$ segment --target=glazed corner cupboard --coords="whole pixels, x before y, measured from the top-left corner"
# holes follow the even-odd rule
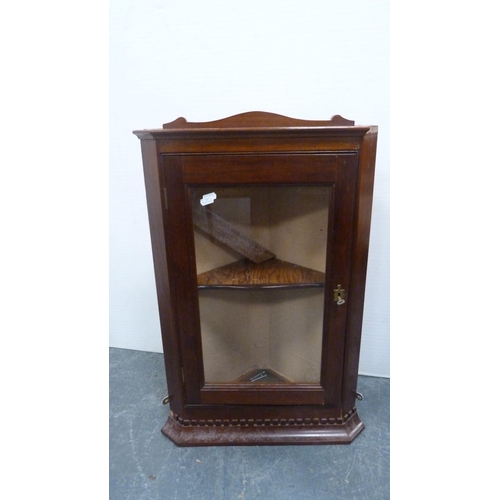
[[[157,292],[168,389],[165,401],[170,404],[170,414],[161,432],[179,446],[350,443],[364,428],[356,410],[357,380],[377,138],[377,126],[359,126],[337,115],[326,121],[298,120],[270,113],[250,112],[212,122],[192,123],[180,118],[158,129],[135,131],[141,143]]]

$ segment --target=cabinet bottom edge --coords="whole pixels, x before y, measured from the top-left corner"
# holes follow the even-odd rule
[[[170,415],[160,432],[178,446],[234,446],[269,445],[307,445],[350,444],[361,432],[365,427],[354,408],[350,413],[350,417],[342,423],[330,424],[319,424],[309,423],[290,425],[220,425],[186,426],[179,423],[174,414]]]

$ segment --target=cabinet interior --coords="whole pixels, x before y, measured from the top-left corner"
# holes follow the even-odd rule
[[[246,382],[257,383],[319,383],[323,331],[324,285],[328,231],[329,202],[332,197],[332,186],[322,185],[280,186],[206,186],[189,188],[192,204],[200,318],[205,381],[216,383]],[[203,207],[199,202],[214,193],[216,198]],[[218,224],[223,228],[223,236],[213,228]],[[235,247],[247,254],[243,255]]]

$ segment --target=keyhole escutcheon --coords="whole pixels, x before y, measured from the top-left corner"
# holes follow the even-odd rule
[[[338,284],[336,289],[334,291],[334,301],[338,304],[336,305],[341,305],[345,303],[345,290],[341,288],[341,284]]]

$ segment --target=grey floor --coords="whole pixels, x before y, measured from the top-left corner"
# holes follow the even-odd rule
[[[110,500],[219,500],[242,499],[289,500],[293,499],[376,500],[389,499],[389,379],[360,376],[357,390],[364,395],[364,400],[358,403],[359,414],[366,428],[350,446],[281,446],[178,448],[160,433],[160,429],[167,419],[169,407],[160,403],[166,394],[163,358],[162,354],[110,348],[110,404],[109,449],[110,465],[109,482]]]

